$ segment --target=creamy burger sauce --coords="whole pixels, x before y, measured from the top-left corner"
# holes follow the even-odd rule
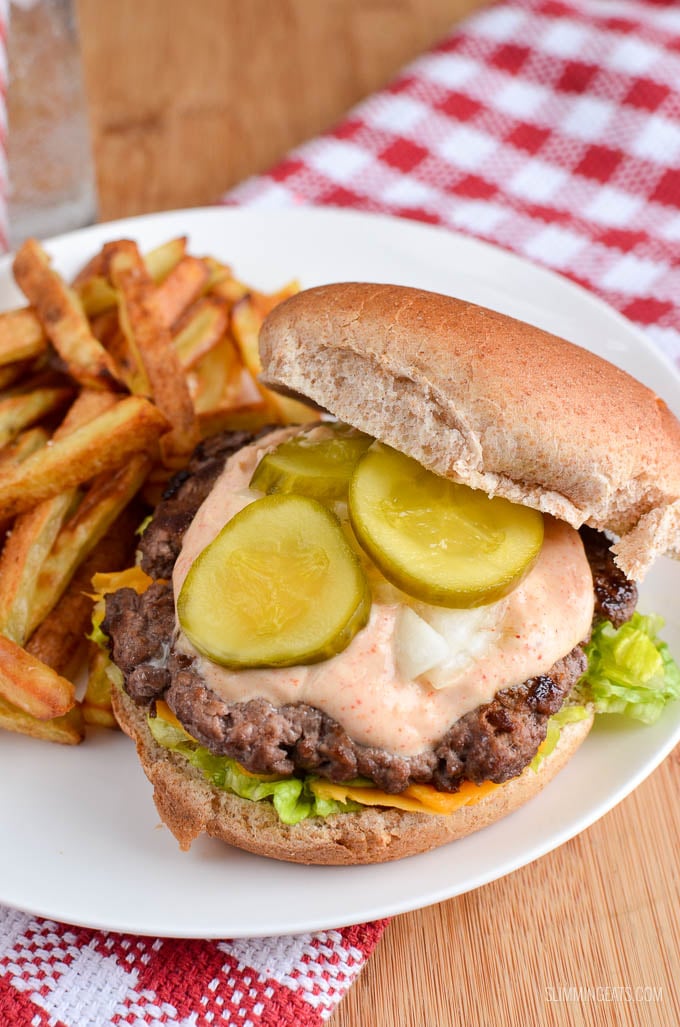
[[[492,698],[497,691],[545,672],[589,634],[594,609],[592,576],[578,533],[567,525],[546,516],[544,545],[535,566],[509,597],[497,604],[498,618],[483,627],[486,637],[472,646],[479,654],[454,670],[449,686],[435,689],[423,679],[407,680],[400,672],[395,656],[395,632],[400,610],[399,604],[374,600],[369,621],[344,651],[324,662],[307,666],[233,671],[200,656],[179,631],[176,645],[197,658],[199,672],[208,686],[226,701],[243,702],[261,695],[276,706],[303,701],[320,709],[339,722],[353,739],[362,744],[381,747],[400,755],[413,755],[435,745],[458,718]],[[239,451],[230,460],[187,531],[173,574],[174,593],[177,597],[191,564],[233,516],[260,495],[247,489],[254,470],[263,455],[297,431],[284,428],[268,436],[266,445],[256,443]],[[423,604],[418,604],[418,612],[423,616]]]

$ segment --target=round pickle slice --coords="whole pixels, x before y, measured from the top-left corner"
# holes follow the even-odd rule
[[[260,498],[235,515],[193,563],[178,596],[177,609],[180,626],[195,648],[215,662],[232,668],[286,666],[318,662],[341,652],[369,619],[370,597],[365,575],[335,516],[318,501],[303,496],[279,495]]]
[[[489,604],[505,596],[530,569],[541,549],[543,538],[542,513],[447,480],[425,469],[414,460],[378,442],[358,463],[349,488],[349,516],[358,540],[388,580],[408,594],[430,604],[454,608],[468,608]]]
[[[327,503],[346,499],[350,479],[357,462],[373,442],[372,438],[346,426],[330,426],[319,429],[317,425],[309,434],[303,433],[283,443],[262,458],[250,482],[252,488],[271,494],[278,493],[294,493],[311,497]]]

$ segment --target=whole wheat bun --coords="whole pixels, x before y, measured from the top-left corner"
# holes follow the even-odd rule
[[[587,736],[593,717],[563,727],[556,749],[541,762],[537,773],[528,768],[518,777],[507,782],[473,806],[465,807],[444,817],[368,806],[364,811],[338,814],[322,819],[309,819],[293,826],[282,824],[269,801],[248,801],[210,786],[201,773],[180,755],[158,745],[149,730],[145,712],[120,688],[113,688],[113,708],[122,729],[135,741],[140,762],[154,789],[154,799],[159,815],[185,851],[203,831],[236,847],[271,858],[304,864],[351,865],[383,862],[421,853],[468,835],[504,817],[538,794],[569,760]]]
[[[309,289],[285,301],[268,316],[259,337],[264,385],[306,397],[334,415],[411,456],[436,473],[551,514],[578,528],[583,522],[620,537],[613,550],[619,565],[632,580],[641,580],[657,554],[680,557],[680,423],[653,392],[610,363],[569,342],[504,315],[461,300],[416,289],[363,283],[344,283]]]

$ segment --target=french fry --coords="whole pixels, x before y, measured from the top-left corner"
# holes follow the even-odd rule
[[[223,431],[255,431],[272,423],[269,409],[262,403],[246,404],[241,407],[228,406],[214,408],[199,415],[199,423],[202,439]]]
[[[112,709],[111,696],[112,683],[108,671],[111,666],[109,654],[91,642],[88,653],[88,673],[87,684],[82,706],[83,716],[86,723],[114,729],[119,727]]]
[[[149,251],[144,257],[144,262],[151,277],[157,286],[161,283],[186,254],[187,239],[185,236],[172,239]]]
[[[0,579],[2,586],[0,593],[0,632],[22,646],[37,623],[33,617],[36,590],[43,565],[55,542],[65,519],[76,501],[76,489],[68,489],[44,501],[17,517],[12,531],[6,541],[0,557]],[[54,436],[54,441],[58,441],[115,403],[114,395],[85,389],[74,402]]]
[[[159,284],[186,253],[187,237],[178,237],[164,243],[148,252],[144,258],[146,266],[155,284]],[[85,264],[73,281],[73,286],[78,292],[91,278],[98,277],[108,278],[110,257],[120,245],[120,240],[104,244],[100,251]]]
[[[85,314],[90,318],[108,311],[116,306],[117,298],[115,291],[103,275],[95,275],[85,280],[76,290]]]
[[[175,327],[173,334],[173,343],[184,371],[190,370],[217,345],[227,332],[229,321],[228,308],[226,303],[218,297],[206,295],[187,310]]]
[[[41,427],[35,427],[22,432],[9,444],[0,449],[0,467],[4,464],[17,464],[46,444],[49,438],[47,431]]]
[[[164,325],[170,328],[191,304],[197,300],[204,290],[210,278],[210,272],[203,260],[190,256],[185,256],[169,273],[162,283],[157,288],[155,294],[155,304],[159,317]]]
[[[73,502],[73,491],[69,490],[42,503],[19,517],[7,539],[0,558],[0,579],[2,583],[0,594],[0,632],[20,645],[24,644],[28,638],[32,601],[40,570],[57,537],[65,517]]]
[[[79,564],[88,556],[127,504],[140,488],[151,466],[151,460],[144,454],[136,454],[114,474],[106,474],[99,477],[92,484],[75,513],[61,529],[48,556],[43,561],[30,607],[28,627],[29,636],[53,608],[65,590]]]
[[[256,383],[262,369],[261,361],[259,356],[258,339],[263,319],[250,294],[240,299],[234,306],[231,312],[231,325],[234,339],[238,347],[244,364]]]
[[[92,579],[95,573],[105,567],[112,572],[129,566],[134,556],[135,542],[135,531],[142,517],[142,507],[134,502],[125,508],[107,532],[77,569],[66,590],[57,603],[36,629],[26,646],[27,651],[62,675],[69,677],[76,667],[87,633],[90,629],[93,605],[92,590]]]
[[[36,240],[29,239],[21,247],[15,257],[13,267],[15,279],[39,317],[45,333],[65,363],[70,374],[84,386],[95,388],[117,388],[119,384],[118,374],[112,360],[92,333],[83,309],[76,295],[50,266],[48,256]]]
[[[135,453],[152,451],[162,431],[167,430],[167,420],[157,407],[142,397],[130,396],[118,401],[115,405],[65,437],[29,456],[19,465],[0,466],[0,519],[13,516],[58,493],[121,466]]]
[[[282,396],[264,388],[258,381],[261,370],[258,343],[259,332],[265,316],[280,302],[299,291],[299,284],[295,281],[290,283],[277,293],[269,295],[254,292],[238,301],[232,309],[232,330],[243,360],[259,389],[268,408],[270,419],[276,423],[303,424],[319,418],[319,413],[300,401]]]
[[[44,417],[66,403],[73,394],[73,390],[68,387],[42,387],[8,396],[0,401],[0,447],[9,442],[25,428]]]
[[[75,690],[74,685],[12,641],[0,635],[0,696],[26,713],[41,720],[47,720],[62,716],[72,708],[75,702]]]
[[[166,416],[172,428],[160,439],[162,461],[170,466],[181,466],[195,447],[199,438],[197,421],[186,381],[168,329],[163,322],[155,302],[155,287],[137,250],[116,253],[111,261],[110,272],[113,283],[120,291],[124,301],[127,322],[148,378],[153,398],[161,412]]]
[[[117,395],[96,390],[85,389],[81,391],[72,404],[61,423],[54,433],[53,441],[58,441],[71,433],[78,428],[82,427],[91,422],[96,417],[112,409],[119,400]]]
[[[47,349],[47,339],[41,322],[35,311],[29,307],[25,307],[0,313],[0,364],[4,365],[18,361],[30,360],[41,355]]]
[[[223,405],[235,405],[237,393],[242,388],[242,365],[235,347],[230,338],[225,335],[216,346],[205,355],[195,368],[190,380],[192,385],[192,399],[197,413],[203,413]],[[253,387],[252,400],[260,401],[259,392]]]
[[[134,394],[151,397],[152,389],[146,366],[139,348],[134,323],[129,308],[127,292],[116,286],[121,267],[125,269],[136,268],[139,274],[143,275],[143,262],[135,243],[128,240],[121,240],[111,246],[107,268],[108,275],[114,286],[117,299],[117,312],[115,329],[109,332],[107,327],[106,347],[115,361],[127,388]]]
[[[0,696],[0,727],[12,732],[19,733],[42,740],[63,744],[74,745],[79,744],[85,737],[83,713],[79,704],[74,705],[66,714],[56,718],[44,720],[39,720],[15,706]]]
[[[211,279],[208,286],[208,291],[213,295],[225,300],[230,307],[251,293],[249,287],[231,276],[228,269],[216,262],[212,263],[207,259],[208,265],[211,270]]]
[[[275,292],[270,294],[264,293],[254,289],[250,291],[251,300],[255,308],[263,319],[278,305],[286,299],[296,294],[300,291],[300,282],[296,279],[289,282]]]
[[[209,277],[206,287],[206,292],[211,292],[216,291],[218,287],[231,283],[233,289],[240,288],[239,296],[243,295],[249,291],[248,287],[234,278],[233,272],[231,267],[216,259],[210,256],[204,256],[202,259],[209,272]]]

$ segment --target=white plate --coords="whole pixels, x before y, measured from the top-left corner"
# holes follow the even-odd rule
[[[378,867],[310,868],[263,860],[207,839],[197,842],[189,854],[181,854],[168,830],[159,826],[149,787],[126,737],[101,731],[76,750],[4,734],[0,742],[0,824],[0,902],[68,923],[161,936],[192,937],[263,936],[331,928],[411,910],[466,892],[532,861],[577,834],[614,806],[659,764],[680,737],[680,704],[674,705],[654,727],[600,722],[570,765],[535,801],[489,829],[431,853]],[[679,413],[680,382],[669,365],[631,325],[597,299],[568,282],[489,245],[415,223],[328,210],[261,211],[217,208],[153,215],[90,228],[53,241],[48,247],[58,268],[68,277],[107,240],[131,236],[147,249],[175,235],[189,234],[191,253],[213,254],[231,262],[241,279],[268,290],[297,275],[305,286],[349,278],[411,284],[463,296],[521,317],[592,348],[654,387]],[[680,571],[662,560],[644,585],[641,607],[663,613],[667,619],[666,636],[680,655],[680,625],[675,601]],[[20,301],[6,261],[0,264],[0,306],[7,307]]]

